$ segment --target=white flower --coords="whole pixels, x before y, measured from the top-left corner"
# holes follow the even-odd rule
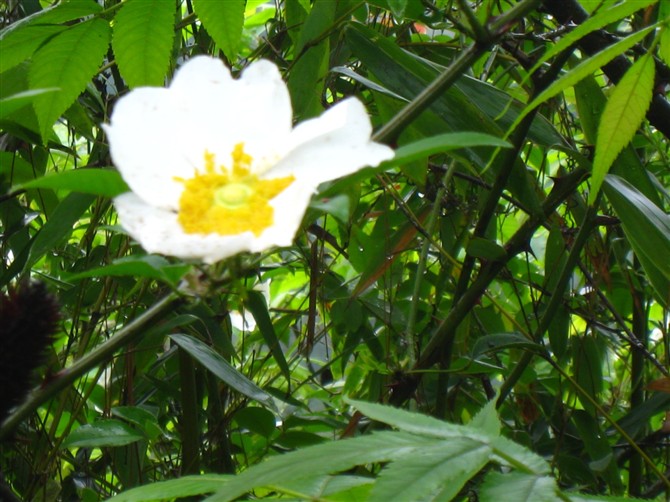
[[[253,62],[236,81],[220,60],[204,56],[190,59],[176,74],[169,88],[137,88],[119,100],[114,109],[110,125],[104,125],[114,163],[131,190],[113,199],[121,226],[149,252],[212,263],[242,251],[257,252],[271,247],[291,245],[312,194],[320,183],[349,174],[365,166],[374,166],[394,156],[389,147],[370,141],[371,125],[364,106],[356,99],[346,99],[316,118],[292,127],[292,111],[288,92],[276,66],[267,61]]]

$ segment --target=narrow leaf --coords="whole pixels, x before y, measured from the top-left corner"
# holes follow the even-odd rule
[[[546,51],[533,66],[522,82],[523,85],[537,69],[556,55],[565,50],[588,34],[596,30],[604,27],[616,21],[627,17],[641,9],[658,2],[658,0],[637,0],[633,2],[623,2],[598,10],[597,13],[587,19],[582,23],[562,37],[554,43],[548,44]]]
[[[81,169],[69,170],[35,179],[14,188],[43,188],[67,190],[107,197],[114,197],[124,192],[128,191],[128,187],[117,171],[109,169],[87,168],[79,168]]]
[[[100,420],[92,424],[83,425],[69,434],[63,443],[63,447],[104,447],[123,446],[146,438],[144,435],[119,420],[109,419],[104,420]]]
[[[76,281],[84,278],[95,277],[120,276],[132,276],[138,278],[144,278],[157,280],[176,286],[179,281],[186,273],[190,269],[190,265],[180,264],[172,264],[162,257],[154,255],[138,256],[133,255],[115,260],[112,264],[102,267],[96,267],[66,278],[70,281]]]
[[[115,17],[112,45],[119,70],[129,87],[146,86],[163,86],[169,65],[174,34],[175,9],[173,0],[127,0]]]
[[[194,0],[193,7],[195,11],[208,33],[231,62],[236,58],[241,39],[244,24],[245,4],[245,0],[229,0],[225,1],[215,0]]]
[[[174,334],[169,337],[178,345],[189,353],[201,364],[216,376],[242,394],[263,404],[272,410],[278,411],[273,398],[236,369],[219,354],[211,348],[195,338],[181,334]]]
[[[35,53],[29,72],[29,82],[32,89],[59,87],[61,91],[40,96],[34,100],[34,107],[40,127],[41,136],[45,142],[55,122],[80,94],[97,71],[107,49],[109,38],[109,25],[107,21],[96,18],[76,25],[53,38]]]
[[[589,204],[594,203],[603,181],[612,164],[621,151],[632,139],[644,119],[652,99],[655,74],[655,64],[652,55],[648,53],[629,68],[611,94],[600,118],[593,167],[591,190],[589,196]]]
[[[61,241],[68,237],[71,233],[73,228],[86,210],[94,200],[93,196],[87,194],[71,193],[60,202],[33,240],[30,250],[29,258],[24,267],[28,269],[43,256],[49,251],[57,247]]]
[[[49,88],[47,89],[38,89],[21,92],[0,100],[0,120],[5,118],[17,110],[33,102],[36,97],[42,94],[54,92],[60,90],[57,88]]]
[[[262,294],[256,291],[249,291],[246,305],[253,316],[262,335],[276,362],[280,368],[287,382],[291,382],[291,373],[286,360],[270,317],[268,313],[267,305]]]
[[[416,141],[398,148],[393,159],[382,164],[380,167],[386,169],[397,165],[401,165],[418,160],[422,160],[434,155],[461,148],[466,148],[478,146],[493,146],[507,148],[512,147],[508,142],[492,135],[476,132],[457,132],[453,133],[446,133]]]
[[[506,137],[516,128],[526,115],[543,103],[567,89],[573,86],[580,81],[611,61],[611,60],[620,55],[646,37],[648,33],[655,29],[657,25],[652,25],[629,36],[609,46],[605,49],[589,58],[583,61],[574,68],[556,80],[528,104],[508,129]]]

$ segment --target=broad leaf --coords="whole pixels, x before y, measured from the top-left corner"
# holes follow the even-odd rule
[[[38,89],[21,92],[10,96],[0,100],[0,120],[4,119],[17,110],[33,102],[36,97],[43,94],[55,92],[59,90],[58,88],[50,88],[46,89]]]
[[[8,33],[0,38],[0,52],[2,56],[0,59],[0,74],[12,68],[31,57],[36,50],[51,38],[67,29],[66,27],[55,25],[28,25],[20,29],[16,29]]]
[[[146,86],[163,86],[169,65],[174,35],[175,7],[173,0],[127,0],[114,19],[114,29],[112,41],[112,46],[119,70],[129,87]]]
[[[68,281],[76,281],[84,278],[95,277],[128,276],[158,280],[174,286],[176,286],[180,280],[188,271],[191,267],[187,264],[172,264],[162,257],[154,255],[138,256],[134,255],[117,259],[112,264],[101,267],[95,267],[69,277]]]
[[[33,104],[38,119],[41,135],[44,141],[49,136],[52,126],[85,88],[98,69],[108,46],[110,29],[107,21],[96,18],[76,25],[53,38],[35,53],[29,72],[29,82],[32,89],[40,89],[58,87],[60,91],[36,97]]]
[[[503,474],[495,472],[491,472],[487,476],[484,483],[481,488],[478,499],[481,502],[561,502],[565,499],[559,497],[555,479],[545,476],[536,476],[516,472]]]
[[[226,1],[214,0],[194,0],[193,7],[195,11],[208,33],[231,62],[235,61],[240,43],[244,24],[245,4],[245,0],[230,0]]]
[[[589,204],[594,203],[605,176],[616,158],[625,146],[631,141],[644,119],[652,99],[655,74],[655,64],[652,55],[648,53],[631,66],[612,92],[601,116],[598,131],[589,198]]]
[[[488,445],[464,438],[455,438],[438,444],[431,448],[427,448],[392,463],[382,471],[372,490],[370,500],[382,502],[390,501],[443,500],[450,500],[459,492],[466,482],[479,472],[490,460],[491,449]]]
[[[124,492],[109,499],[109,502],[146,502],[167,499],[180,498],[206,494],[214,492],[221,487],[223,483],[232,476],[226,475],[207,474],[198,476],[186,476],[176,479],[144,485]]]

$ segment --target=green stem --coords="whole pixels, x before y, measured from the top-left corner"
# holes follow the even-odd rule
[[[161,316],[171,312],[175,304],[180,298],[178,292],[171,292],[130,323],[122,328],[112,337],[78,360],[69,367],[60,372],[50,381],[33,392],[26,401],[15,410],[0,427],[0,441],[9,436],[17,426],[42,404],[52,398],[59,392],[67,387],[80,377],[96,366],[111,358],[116,350],[124,346],[142,334],[147,325]]]
[[[195,369],[193,360],[188,352],[180,348],[178,349],[179,359],[179,368],[181,391],[182,416],[180,426],[182,445],[182,464],[181,475],[194,474],[200,473],[199,460],[199,442],[198,409],[198,403],[195,379]]]
[[[547,330],[558,308],[564,299],[563,294],[572,275],[582,251],[594,227],[594,222],[597,211],[597,204],[588,208],[582,224],[566,261],[561,271],[558,281],[543,315],[538,324],[533,337],[534,341],[539,343]],[[529,364],[534,354],[529,351],[524,353],[514,367],[508,378],[502,384],[497,402],[498,408],[502,404]]]

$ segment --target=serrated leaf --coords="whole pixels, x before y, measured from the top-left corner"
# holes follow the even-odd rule
[[[632,139],[644,119],[652,99],[655,74],[655,64],[652,54],[648,53],[630,67],[612,92],[600,118],[591,181],[591,190],[589,196],[589,205],[594,203],[603,181],[612,164],[621,151]]]
[[[32,26],[40,24],[45,25],[49,24],[56,25],[98,13],[103,9],[93,0],[67,0],[46,8],[9,25],[9,26],[0,31],[0,40],[19,30],[29,25]]]
[[[495,472],[491,472],[487,476],[479,492],[479,496],[478,500],[481,502],[562,502],[563,499],[559,497],[555,481],[553,478],[545,476],[535,476],[516,472],[503,474]]]
[[[127,0],[114,18],[114,30],[112,40],[112,47],[120,73],[129,87],[146,86],[163,86],[169,66],[174,35],[175,8],[173,0]]]
[[[144,435],[119,420],[108,419],[98,421],[93,424],[84,425],[70,433],[63,443],[63,447],[109,447],[122,446],[130,444],[140,440],[145,439]]]
[[[169,335],[173,341],[197,360],[201,364],[217,377],[242,394],[263,404],[274,411],[278,411],[273,397],[263,390],[241,373],[219,354],[199,340],[192,337],[180,334]]]
[[[487,434],[465,426],[448,423],[429,416],[423,415],[392,407],[345,398],[346,401],[365,415],[372,419],[392,426],[404,431],[425,436],[444,439],[459,437],[465,437],[484,442],[489,441],[494,437]]]
[[[425,448],[404,458],[391,463],[382,471],[372,490],[370,500],[384,502],[392,500],[397,502],[423,500],[451,500],[458,493],[468,480],[476,474],[488,463],[491,452],[490,446],[465,438],[455,438],[441,442],[430,448]]]
[[[61,88],[59,92],[43,95],[36,98],[33,104],[39,122],[41,137],[46,141],[53,125],[85,88],[97,71],[107,50],[109,39],[109,23],[101,19],[92,19],[72,27],[51,39],[34,54],[33,61],[29,71],[30,88],[39,89],[56,87]]]
[[[590,75],[639,42],[653,30],[658,26],[653,25],[647,27],[628,36],[611,45],[589,58],[583,61],[574,68],[562,75],[531,101],[517,117],[509,128],[505,137],[509,135],[531,111],[543,103],[567,89],[573,86],[584,78]]]
[[[251,467],[237,475],[228,482],[213,496],[207,499],[210,502],[216,502],[233,500],[255,487],[274,485],[281,485],[284,480],[289,479],[294,480],[320,476],[350,469],[356,466],[376,462],[388,461],[404,457],[418,451],[435,446],[435,439],[394,431],[384,431],[365,436],[325,443],[301,449],[279,456],[270,457],[265,461]]]
[[[670,3],[666,2],[662,2],[659,6],[659,11],[658,18],[667,20],[660,35],[659,48],[659,55],[666,65],[670,65],[670,20],[670,9]]]
[[[485,404],[476,414],[468,425],[471,428],[481,430],[492,436],[499,436],[501,428],[501,423],[496,410],[496,399],[492,399]]]
[[[37,49],[49,39],[67,29],[65,26],[53,25],[39,25],[33,26],[29,25],[19,29],[13,30],[0,39],[0,53],[2,56],[0,59],[0,74],[29,59]]]
[[[640,10],[658,2],[658,0],[637,0],[633,2],[622,2],[599,10],[576,27],[568,32],[558,40],[548,45],[546,51],[534,65],[523,80],[521,85],[526,82],[535,71],[556,55],[565,50],[588,34],[596,30],[604,27],[618,20],[623,19]]]
[[[230,61],[234,61],[237,55],[241,39],[244,24],[245,6],[245,0],[229,0],[225,1],[215,0],[193,0],[193,6],[194,10],[198,16],[206,30],[228,59]]]
[[[207,494],[214,492],[233,476],[227,475],[206,474],[197,476],[184,476],[180,478],[144,485],[124,492],[109,499],[108,502],[153,502],[157,500],[173,499]]]
[[[88,168],[82,168],[78,169],[63,171],[59,173],[49,175],[26,182],[15,188],[46,188],[60,190],[76,191],[76,192],[108,197],[114,197],[129,190],[127,185],[123,180],[117,171],[108,169]]]

